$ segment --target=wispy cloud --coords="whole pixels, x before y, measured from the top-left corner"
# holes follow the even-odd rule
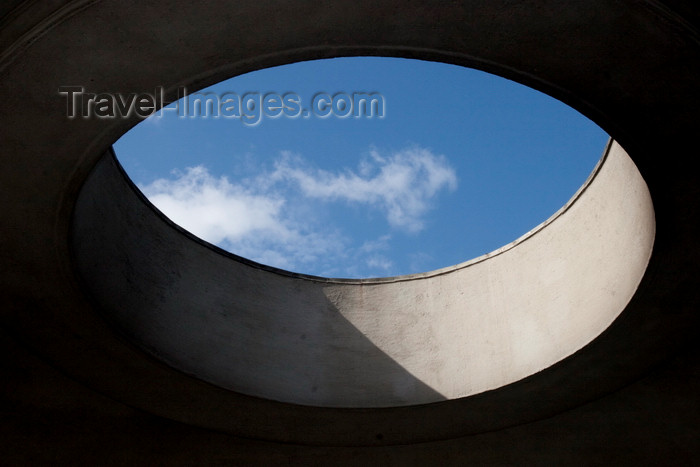
[[[196,235],[214,243],[218,243],[224,240],[236,242],[248,236],[264,232],[269,232],[287,237],[290,233],[280,221],[280,211],[285,202],[282,198],[253,192],[239,185],[230,183],[225,176],[217,178],[211,175],[204,166],[186,168],[184,172],[173,171],[174,179],[159,179],[141,188],[150,201],[165,213],[170,219],[186,228]]]
[[[288,269],[294,269],[319,262],[323,256],[337,256],[343,247],[345,239],[332,229],[314,230],[312,223],[295,218],[286,207],[286,200],[278,194],[258,191],[245,182],[236,184],[230,182],[226,176],[213,177],[205,167],[198,166],[179,171],[173,171],[173,179],[159,179],[140,188],[150,201],[174,222],[201,238],[234,253],[262,263]]]
[[[353,170],[348,168],[335,172],[313,168],[303,158],[286,153],[275,162],[272,170],[262,170],[253,178],[232,182],[225,176],[213,176],[203,165],[173,172],[171,178],[162,178],[140,187],[146,196],[173,221],[201,238],[237,254],[259,262],[281,268],[324,275],[346,276],[391,275],[396,264],[388,257],[392,234],[384,234],[376,238],[352,240],[338,227],[333,218],[326,218],[319,213],[336,211],[318,209],[323,205],[334,202],[362,205],[381,213],[393,231],[415,233],[424,228],[424,218],[441,190],[454,190],[457,184],[456,174],[443,156],[438,156],[426,149],[415,147],[383,157],[375,150]],[[338,263],[351,264],[339,269]]]
[[[414,147],[395,153],[388,157],[383,157],[375,150],[371,151],[369,160],[362,161],[357,172],[347,169],[340,173],[304,167],[288,153],[276,165],[270,180],[286,180],[295,182],[306,196],[327,200],[339,200],[370,205],[382,210],[391,226],[414,232],[420,231],[424,226],[422,218],[430,207],[430,203],[437,193],[443,189],[454,190],[457,185],[457,178],[454,170],[449,165],[444,156],[436,155],[424,148]]]
[[[393,262],[385,257],[381,255],[374,255],[368,258],[367,258],[366,262],[367,266],[373,269],[378,269],[386,272],[390,271],[393,266]]]

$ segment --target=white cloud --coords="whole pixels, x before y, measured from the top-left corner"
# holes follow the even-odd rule
[[[261,192],[242,183],[233,185],[226,177],[214,177],[202,166],[188,168],[183,172],[173,172],[175,179],[159,179],[140,188],[153,204],[174,222],[199,237],[234,253],[259,262],[281,268],[292,269],[319,262],[322,257],[336,254],[343,248],[344,240],[338,233],[329,228],[319,233],[312,231],[313,224],[308,222],[302,223],[288,215],[285,199],[275,193]]]
[[[388,257],[391,235],[387,234],[368,240],[357,246],[333,225],[333,219],[320,216],[319,204],[334,201],[367,205],[381,212],[393,228],[414,232],[423,228],[423,218],[438,192],[445,189],[453,190],[457,184],[455,172],[442,157],[420,148],[412,148],[384,158],[374,151],[360,164],[357,172],[348,169],[335,173],[309,167],[303,159],[286,154],[278,160],[273,171],[260,171],[260,176],[232,183],[226,176],[214,177],[203,165],[173,172],[171,179],[162,178],[140,187],[149,200],[176,223],[203,239],[241,256],[276,267],[304,272],[311,268],[315,274],[341,276],[387,275],[395,265]],[[354,263],[347,267],[339,268],[338,263]]]
[[[250,192],[239,185],[231,184],[226,177],[215,178],[202,166],[185,169],[184,173],[174,171],[175,180],[160,179],[140,188],[151,202],[176,223],[184,227],[192,233],[213,243],[219,243],[223,241],[236,242],[259,231],[267,232],[272,231],[278,235],[289,236],[290,234],[279,221],[280,212],[285,199]]]
[[[270,181],[286,180],[295,182],[307,197],[329,200],[342,200],[347,202],[368,204],[383,210],[391,227],[406,229],[411,232],[417,232],[424,227],[422,218],[431,206],[431,201],[439,191],[444,189],[453,190],[457,187],[457,178],[454,170],[449,165],[444,156],[435,155],[427,149],[415,147],[395,153],[389,157],[383,157],[376,151],[371,152],[371,159],[362,161],[357,173],[351,170],[335,173],[323,170],[306,168],[288,154],[276,164],[276,169],[271,176]]]

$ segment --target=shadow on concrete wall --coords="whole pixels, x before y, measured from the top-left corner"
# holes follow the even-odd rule
[[[129,180],[110,151],[99,162],[83,188],[74,213],[72,244],[78,272],[104,316],[134,343],[174,368],[219,386],[249,395],[305,405],[337,407],[375,407],[419,404],[446,400],[443,396],[416,378],[374,344],[344,317],[324,293],[323,283],[292,274],[280,274],[222,251],[194,237],[168,220],[151,205]]]

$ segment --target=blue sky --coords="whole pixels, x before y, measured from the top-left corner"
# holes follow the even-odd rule
[[[296,93],[305,109],[317,93],[377,92],[384,98],[384,117],[262,117],[256,125],[245,124],[241,118],[178,118],[174,111],[147,118],[114,144],[116,155],[132,179],[158,208],[187,230],[224,249],[262,263],[297,272],[328,277],[379,277],[423,272],[466,261],[507,244],[548,218],[576,192],[601,156],[608,136],[597,126],[566,105],[529,88],[483,72],[445,64],[396,58],[358,57],[303,62],[254,72],[227,80],[206,90],[216,93]]]

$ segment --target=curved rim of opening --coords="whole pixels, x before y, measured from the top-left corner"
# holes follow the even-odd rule
[[[134,192],[161,220],[192,240],[219,254],[249,266],[284,276],[326,283],[361,284],[402,282],[442,275],[479,263],[503,253],[526,241],[553,222],[567,211],[581,196],[596,177],[608,154],[613,140],[609,138],[605,145],[601,156],[583,183],[567,201],[563,206],[558,209],[546,219],[528,231],[502,246],[479,256],[451,265],[423,272],[391,276],[356,278],[326,277],[292,271],[258,262],[222,248],[194,234],[172,220],[154,204],[147,197],[133,181],[119,160],[113,147],[110,147],[110,152],[116,163],[119,170]]]

